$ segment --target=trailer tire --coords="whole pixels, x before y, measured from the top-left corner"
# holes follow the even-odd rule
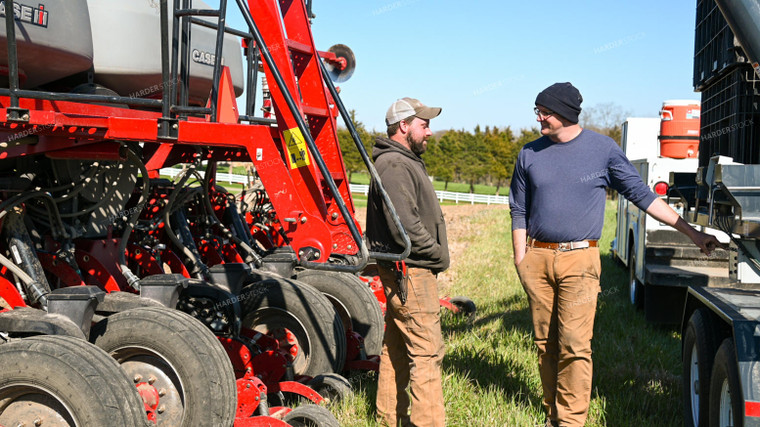
[[[726,426],[743,427],[744,411],[741,384],[734,347],[733,338],[726,338],[720,346],[715,356],[714,364],[710,382],[709,426]]]
[[[0,425],[34,425],[37,418],[47,420],[46,425],[112,426],[116,427],[145,426],[149,425],[142,402],[135,387],[125,373],[113,359],[100,349],[84,340],[65,336],[35,336],[0,344],[0,358],[3,366],[0,370]]]
[[[707,425],[710,402],[710,384],[708,380],[711,376],[714,358],[717,347],[717,332],[711,320],[709,311],[703,307],[694,311],[689,320],[683,335],[682,371],[684,418],[686,427],[702,427]]]
[[[384,332],[384,318],[378,302],[368,285],[356,276],[344,273],[336,273],[313,270],[305,270],[297,273],[297,280],[311,285],[324,294],[334,307],[346,331],[350,328],[363,337],[366,355],[379,355],[382,349],[382,343]]]
[[[340,427],[340,425],[336,418],[325,408],[312,404],[307,404],[294,409],[285,416],[282,420],[290,425],[296,427]]]
[[[147,383],[159,392],[159,405],[164,406],[164,410],[157,414],[158,425],[187,426],[208,426],[233,425],[237,406],[237,391],[234,372],[230,360],[218,339],[198,320],[183,312],[159,307],[148,307],[129,310],[113,314],[92,327],[90,340],[111,355],[137,384]],[[150,377],[155,378],[151,384]]]
[[[636,257],[633,246],[629,251],[629,301],[638,311],[644,308],[644,293],[645,291],[644,286],[636,277]]]
[[[239,298],[243,315],[242,327],[266,333],[285,328],[293,334],[300,349],[293,363],[295,374],[313,377],[320,374],[332,372],[340,372],[343,368],[346,356],[346,339],[341,320],[326,297],[313,287],[301,282],[279,278],[270,277],[263,280],[249,284],[242,291]]]

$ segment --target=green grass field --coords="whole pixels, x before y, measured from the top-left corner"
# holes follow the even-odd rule
[[[457,264],[457,279],[450,291],[451,295],[467,295],[477,303],[478,311],[472,318],[456,317],[445,311],[442,317],[443,332],[446,343],[443,379],[448,426],[543,426],[544,415],[541,405],[541,388],[528,311],[528,304],[512,263],[510,225],[506,207],[494,207],[469,218],[471,232],[466,240],[467,248]],[[680,336],[674,330],[647,325],[641,313],[634,310],[627,300],[627,273],[613,261],[609,253],[610,243],[614,236],[615,204],[608,202],[602,243],[602,290],[598,302],[594,341],[594,374],[591,407],[587,426],[682,426],[680,368]],[[338,404],[333,410],[343,426],[374,426],[374,401],[376,390],[375,373],[354,373],[349,379],[357,392],[352,398]]]

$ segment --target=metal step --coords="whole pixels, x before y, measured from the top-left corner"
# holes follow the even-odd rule
[[[696,286],[721,287],[729,286],[732,282],[729,278],[727,267],[681,267],[666,265],[651,264],[646,266],[645,277],[646,284],[681,287]]]
[[[645,254],[647,260],[660,264],[678,265],[713,266],[726,265],[729,259],[729,251],[722,249],[716,249],[708,256],[702,253],[700,249],[695,245],[683,246],[655,246],[649,245]]]

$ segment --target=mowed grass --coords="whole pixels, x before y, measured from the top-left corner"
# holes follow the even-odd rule
[[[471,232],[466,238],[467,248],[456,265],[456,280],[450,291],[451,295],[467,295],[477,303],[478,311],[472,318],[458,317],[443,311],[442,322],[446,348],[443,370],[443,384],[448,426],[543,426],[544,414],[541,404],[542,397],[527,301],[512,263],[510,224],[508,210],[502,207],[494,207],[469,218]],[[594,373],[591,407],[587,426],[682,426],[680,370],[680,336],[675,330],[647,325],[641,313],[634,310],[627,301],[627,273],[611,259],[609,248],[614,235],[615,218],[614,203],[608,203],[602,242],[602,292],[599,297],[593,345]],[[376,393],[375,373],[354,373],[349,379],[357,393],[350,399],[340,403],[333,410],[343,426],[376,426],[374,401]]]

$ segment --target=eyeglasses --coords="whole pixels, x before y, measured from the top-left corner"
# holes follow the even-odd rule
[[[542,120],[547,118],[555,114],[554,112],[549,110],[544,112],[538,109],[540,108],[534,107],[534,113]]]

